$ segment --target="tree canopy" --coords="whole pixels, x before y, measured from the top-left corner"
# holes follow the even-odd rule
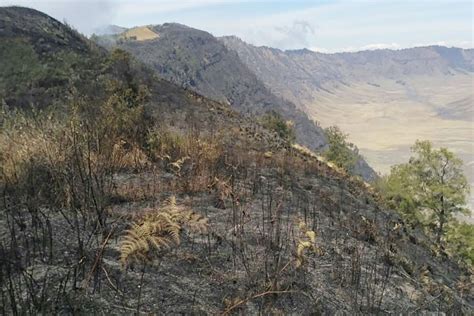
[[[403,217],[411,223],[420,223],[429,228],[436,238],[436,241],[440,244],[448,229],[447,225],[453,221],[455,214],[469,213],[465,206],[469,188],[467,180],[462,171],[462,161],[446,148],[434,149],[430,141],[417,141],[412,148],[413,155],[407,163],[393,166],[390,174],[381,181],[380,187],[389,205],[399,210]]]
[[[328,140],[329,148],[323,153],[324,157],[335,164],[340,168],[344,169],[349,172],[352,172],[357,162],[358,158],[358,150],[355,145],[347,141],[348,134],[343,133],[337,126],[332,126],[325,129],[325,133]]]

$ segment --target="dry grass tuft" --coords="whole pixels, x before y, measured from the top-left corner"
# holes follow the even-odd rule
[[[148,157],[144,151],[136,145],[127,143],[126,141],[122,140],[113,146],[112,159],[117,169],[124,170],[133,170],[137,171],[142,170],[150,166],[151,163]]]
[[[0,135],[0,171],[2,179],[11,183],[15,183],[26,176],[30,165],[47,165],[52,167],[62,165],[66,159],[66,152],[59,141],[63,130],[60,124],[50,119],[48,123],[41,127],[19,114],[15,121],[9,121],[2,127]],[[41,128],[46,127],[47,129]]]

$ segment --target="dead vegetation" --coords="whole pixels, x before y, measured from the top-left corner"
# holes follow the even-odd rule
[[[85,311],[104,313],[264,313],[356,312],[361,313],[436,311],[467,312],[472,295],[463,286],[466,277],[459,272],[441,277],[449,264],[451,271],[462,271],[452,263],[433,258],[427,249],[408,241],[408,235],[418,233],[405,231],[396,215],[378,208],[373,194],[359,181],[298,150],[273,150],[270,157],[265,150],[259,151],[236,139],[246,135],[232,134],[224,130],[201,135],[188,130],[174,130],[168,126],[152,127],[143,137],[144,142],[132,142],[128,129],[103,128],[102,136],[74,118],[66,123],[48,116],[32,118],[16,113],[14,117],[5,116],[0,142],[2,155],[1,276],[2,280],[1,297],[2,313],[25,314]],[[423,240],[423,234],[418,234],[413,240]]]
[[[0,314],[26,315],[53,314],[334,314],[432,313],[465,314],[472,312],[473,296],[469,271],[453,262],[442,250],[432,253],[430,240],[420,231],[406,227],[395,213],[381,208],[377,202],[377,195],[363,182],[329,165],[307,150],[290,145],[288,141],[221,105],[162,81],[149,86],[136,81],[127,54],[117,51],[99,66],[108,72],[89,75],[104,81],[100,88],[87,86],[79,93],[66,93],[64,111],[23,112],[4,108],[0,118]],[[101,96],[93,99],[85,93],[89,88]]]
[[[144,264],[151,262],[154,254],[159,251],[169,249],[175,246],[179,246],[181,240],[180,236],[183,229],[203,233],[207,232],[207,220],[198,214],[177,205],[175,197],[173,195],[167,202],[165,206],[157,210],[147,210],[144,215],[133,223],[131,228],[127,230],[120,247],[120,260],[123,266],[127,266],[131,262],[143,263]]]

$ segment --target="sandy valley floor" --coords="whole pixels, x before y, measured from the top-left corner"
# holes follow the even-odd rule
[[[410,146],[418,139],[427,139],[433,141],[435,145],[449,148],[459,155],[465,162],[466,173],[474,189],[474,138],[473,103],[474,79],[472,75],[457,74],[447,77],[421,77],[407,81],[378,80],[371,82],[352,83],[348,86],[328,87],[330,92],[319,91],[318,96],[313,105],[307,108],[307,112],[324,126],[336,124],[350,135],[350,140],[359,146],[362,153],[376,170],[382,173],[388,172],[391,165],[406,162],[410,154]],[[471,194],[471,208],[474,209],[474,194]]]

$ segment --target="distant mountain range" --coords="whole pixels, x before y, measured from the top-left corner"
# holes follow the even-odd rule
[[[248,115],[262,115],[270,111],[275,111],[281,114],[285,119],[293,121],[298,142],[314,150],[319,151],[323,150],[327,144],[324,132],[317,122],[312,120],[291,101],[275,94],[257,76],[239,57],[236,51],[227,48],[222,41],[206,32],[175,23],[133,28],[119,34],[92,37],[100,45],[110,48],[119,47],[131,53],[137,58],[153,68],[162,77],[173,82],[211,98],[228,104],[241,113]],[[361,157],[357,164],[355,172],[368,180],[374,179],[376,174]],[[148,40],[140,36],[151,31],[156,34],[156,38]],[[138,35],[131,37],[126,33],[133,33]]]
[[[458,73],[467,74],[474,71],[474,49],[449,48],[440,46],[433,46],[396,50],[385,49],[364,51],[352,53],[341,53],[329,54],[314,52],[307,49],[284,51],[267,47],[258,47],[248,44],[234,36],[219,38],[228,48],[238,53],[241,59],[267,86],[271,86],[273,92],[290,100],[296,104],[304,106],[313,101],[321,90],[330,90],[339,85],[349,84],[355,81],[365,81],[375,86],[378,79],[399,80],[409,77],[420,76],[452,76]]]
[[[362,153],[377,171],[387,172],[393,164],[404,162],[408,159],[410,147],[416,139],[429,139],[439,146],[443,146],[455,151],[465,162],[465,173],[474,187],[474,124],[474,78],[474,49],[449,48],[440,46],[433,46],[396,50],[388,49],[350,53],[327,54],[314,52],[306,49],[289,51],[251,45],[233,36],[219,38],[228,48],[237,52],[240,58],[274,94],[291,101],[324,126],[336,124],[350,134],[350,138],[360,147]],[[471,195],[471,206],[474,210],[474,195]]]
[[[346,53],[325,54],[311,51],[307,49],[283,51],[278,49],[251,45],[234,36],[216,38],[209,33],[178,24],[167,24],[134,28],[125,31],[118,27],[115,35],[94,36],[95,41],[106,47],[118,46],[128,51],[157,71],[160,76],[216,100],[228,103],[243,113],[259,115],[269,110],[276,110],[295,122],[298,141],[314,150],[322,150],[326,143],[321,126],[337,125],[350,135],[350,140],[360,148],[362,154],[377,171],[387,172],[391,165],[407,161],[410,147],[417,138],[430,139],[437,145],[451,148],[466,161],[466,173],[474,186],[474,155],[472,151],[473,90],[474,50],[433,46],[394,50],[385,49]],[[374,179],[375,173],[361,158],[356,171],[367,179]],[[156,38],[149,40],[143,36],[150,31],[156,34]],[[474,207],[474,194],[471,202]]]

